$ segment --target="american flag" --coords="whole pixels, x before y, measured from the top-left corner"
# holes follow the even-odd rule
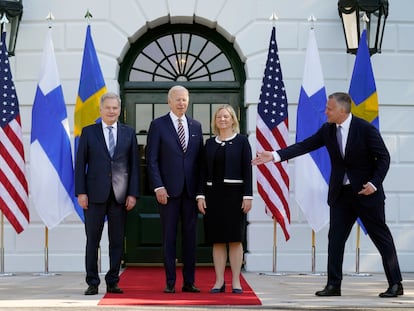
[[[22,232],[29,223],[28,198],[28,187],[25,175],[25,165],[24,152],[22,140],[22,133],[18,101],[10,69],[8,54],[5,42],[6,31],[1,34],[0,61],[0,87],[2,91],[2,100],[0,103],[0,123],[1,127],[0,132],[0,208],[10,223],[18,233]]]
[[[287,101],[278,54],[275,32],[275,27],[273,27],[269,46],[268,56],[261,89],[260,99],[258,106],[256,133],[257,142],[256,151],[271,150],[277,150],[287,146],[288,134],[288,106]],[[290,213],[288,204],[289,192],[289,177],[287,171],[287,161],[277,163],[271,162],[257,166],[257,185],[258,191],[264,202],[266,207],[266,213],[276,220],[279,224],[285,236],[286,242],[290,237]]]

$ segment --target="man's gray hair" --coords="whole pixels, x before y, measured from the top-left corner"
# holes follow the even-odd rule
[[[181,90],[185,90],[187,93],[188,95],[189,93],[188,89],[187,89],[184,87],[180,85],[176,85],[172,87],[171,87],[168,92],[168,99],[171,99],[172,93],[175,91]]]
[[[120,97],[117,93],[113,92],[107,92],[102,95],[100,99],[100,105],[101,109],[103,106],[103,102],[107,99],[116,99],[120,108],[121,104],[121,100]]]
[[[344,92],[336,92],[329,95],[328,99],[335,99],[338,104],[343,107],[346,113],[350,113],[351,111],[351,106],[352,100],[349,94]]]

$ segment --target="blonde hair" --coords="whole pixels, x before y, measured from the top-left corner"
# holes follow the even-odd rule
[[[231,116],[233,123],[232,128],[234,133],[240,133],[239,122],[236,115],[235,111],[231,105],[227,104],[222,104],[224,105],[220,105],[216,110],[212,119],[211,126],[213,130],[213,134],[217,135],[218,137],[219,133],[219,129],[216,124],[216,119],[218,112],[224,109],[228,111]]]

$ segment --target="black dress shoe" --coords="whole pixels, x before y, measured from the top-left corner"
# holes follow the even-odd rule
[[[398,283],[391,286],[384,292],[379,294],[379,297],[384,298],[389,298],[396,297],[402,295],[403,295],[403,287],[401,283]]]
[[[84,295],[94,295],[98,294],[98,286],[94,285],[89,285],[87,289],[85,290]]]
[[[341,291],[340,287],[335,286],[331,285],[326,285],[324,289],[315,293],[316,296],[341,296]]]
[[[211,292],[212,294],[225,292],[225,283],[223,283],[223,285],[219,288],[213,288],[210,290],[210,294]]]
[[[174,285],[167,285],[164,290],[164,293],[175,293],[175,289]]]
[[[107,285],[107,293],[122,294],[123,292],[124,291],[120,288],[119,288],[117,284],[112,284],[114,285]]]
[[[200,289],[194,286],[194,284],[186,284],[182,287],[182,291],[185,292],[197,293],[200,292]]]

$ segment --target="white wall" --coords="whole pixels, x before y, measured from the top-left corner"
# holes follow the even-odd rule
[[[48,25],[45,19],[50,10],[54,14],[53,33],[55,51],[72,131],[74,105],[76,100],[86,26],[83,16],[88,8],[92,11],[92,34],[108,90],[118,90],[117,79],[119,64],[131,43],[149,28],[168,22],[200,23],[212,27],[233,43],[245,65],[247,79],[245,86],[245,105],[248,109],[248,128],[251,144],[255,145],[256,110],[272,25],[269,16],[275,11],[279,18],[276,24],[276,36],[289,105],[290,141],[294,141],[297,102],[303,73],[304,56],[309,28],[308,18],[312,13],[318,18],[315,27],[327,92],[348,91],[355,56],[346,54],[344,39],[335,1],[313,0],[208,0],[75,0],[69,1],[37,0],[25,0],[23,18],[20,28],[15,57],[11,59],[12,70],[19,98],[24,135],[26,159],[30,159],[29,150],[32,106],[38,77],[41,55]],[[414,94],[414,42],[412,38],[414,19],[409,15],[414,9],[414,2],[410,0],[391,1],[381,54],[371,57],[380,105],[380,127],[392,158],[391,168],[385,182],[387,219],[395,240],[402,270],[406,272],[413,272],[414,234],[414,186],[410,177],[414,175],[413,153],[414,149],[414,111],[412,99]],[[31,224],[23,233],[17,236],[6,220],[4,230],[5,272],[27,271],[32,272],[44,271],[45,230],[34,208],[30,206]],[[54,229],[49,231],[49,271],[84,271],[84,227],[75,213]],[[276,233],[277,248],[276,271],[311,271],[311,231],[294,199],[294,189],[292,189],[290,204],[292,228],[290,241],[286,242],[278,227]],[[273,222],[265,215],[262,201],[256,193],[253,210],[249,215],[248,241],[249,251],[246,257],[246,268],[251,271],[271,271],[273,266]],[[360,272],[382,271],[380,258],[369,238],[361,234],[360,243]],[[327,232],[326,228],[316,234],[316,271],[326,271]],[[355,272],[356,230],[349,239],[345,253],[344,272]],[[102,243],[102,268],[107,269],[107,241],[105,231]],[[289,162],[289,169],[293,173],[294,160]],[[28,172],[31,164],[27,163]]]

